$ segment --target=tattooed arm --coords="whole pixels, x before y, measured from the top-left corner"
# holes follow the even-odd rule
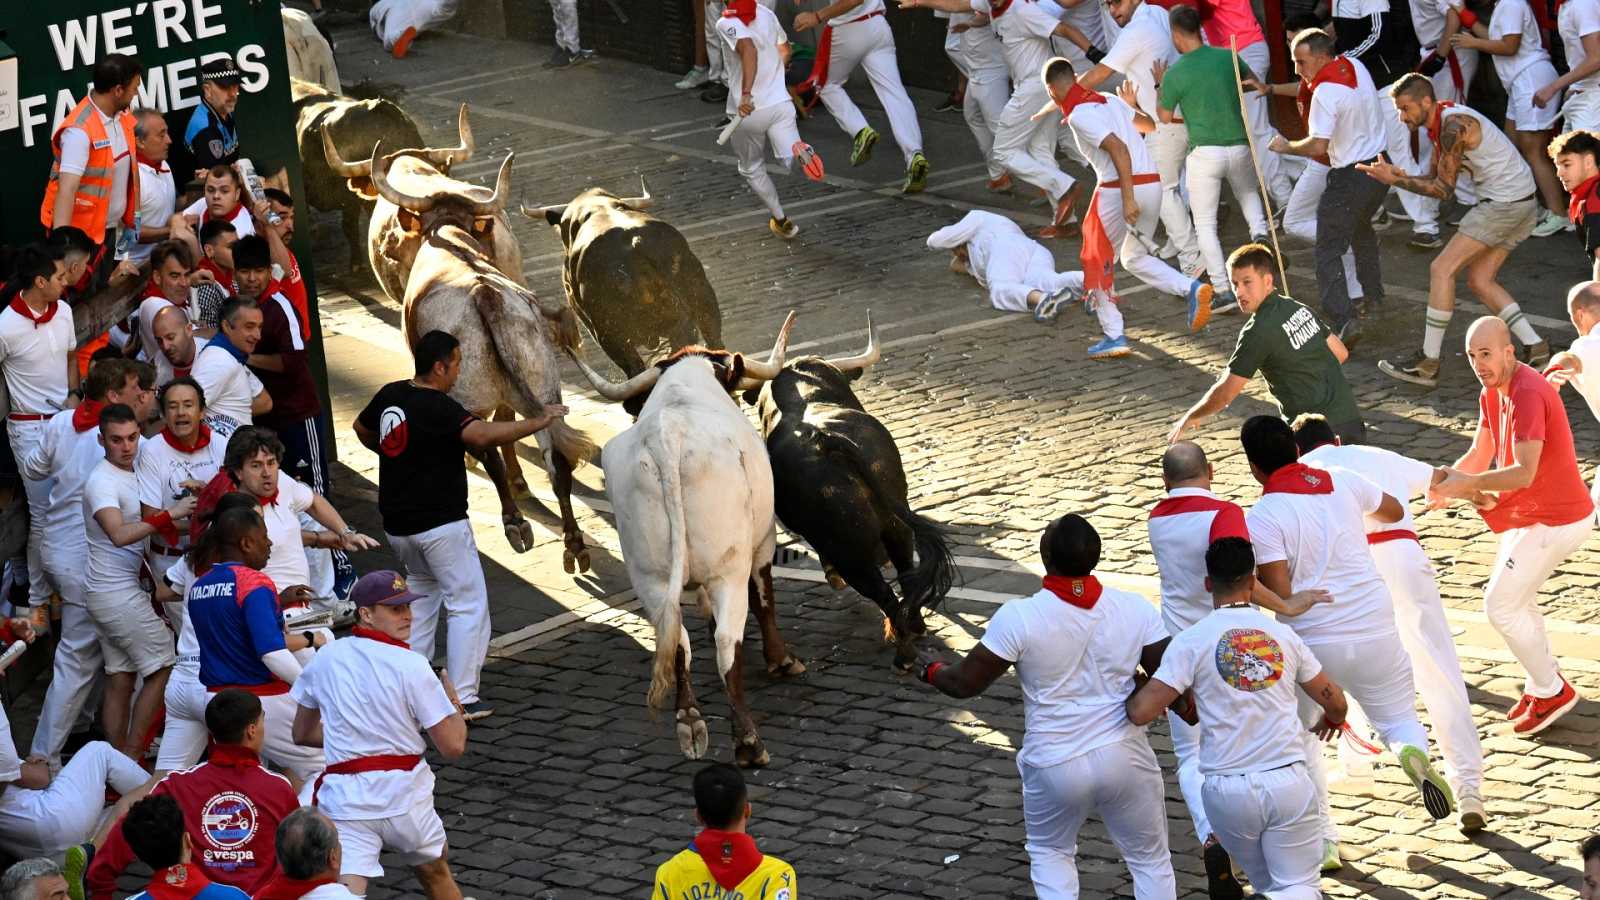
[[[1357,168],[1382,183],[1425,196],[1441,200],[1449,198],[1453,194],[1465,151],[1478,147],[1482,138],[1481,129],[1476,119],[1466,114],[1448,117],[1442,124],[1438,150],[1432,169],[1427,175],[1417,176],[1406,175],[1402,170],[1383,159],[1371,165],[1358,164]]]

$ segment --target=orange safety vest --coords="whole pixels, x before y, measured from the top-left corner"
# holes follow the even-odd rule
[[[52,219],[59,186],[62,132],[70,127],[85,130],[90,141],[90,152],[85,170],[81,176],[74,201],[70,224],[82,230],[93,240],[101,242],[107,230],[107,220],[115,166],[118,162],[100,114],[86,96],[60,124],[52,136],[53,162],[41,209],[41,222],[48,231],[54,226]],[[128,154],[127,200],[122,220],[124,227],[133,228],[139,205],[138,191],[139,179],[133,160],[135,141],[133,117],[125,113],[117,116],[116,121],[124,133]]]

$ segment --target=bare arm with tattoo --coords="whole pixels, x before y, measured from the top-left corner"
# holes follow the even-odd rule
[[[1457,115],[1446,118],[1442,124],[1438,151],[1429,174],[1421,176],[1410,176],[1383,158],[1372,164],[1358,164],[1357,168],[1379,182],[1418,194],[1442,200],[1450,197],[1454,192],[1465,152],[1478,147],[1482,139],[1481,129],[1476,119],[1469,115]]]

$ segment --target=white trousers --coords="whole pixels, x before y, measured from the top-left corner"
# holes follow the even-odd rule
[[[765,158],[766,148],[770,144],[774,156],[788,166],[792,159],[792,147],[800,141],[793,104],[785,102],[755,110],[738,126],[729,139],[738,160],[738,170],[752,190],[762,201],[773,218],[782,220],[784,215],[775,185],[766,169]]]
[[[1027,848],[1031,861],[1030,872],[1038,900],[1075,900],[1080,896],[1076,856],[1078,832],[1091,813],[1097,814],[1128,866],[1137,900],[1177,897],[1168,841],[1162,773],[1148,742],[1142,735],[1095,749],[1053,766],[1036,768],[1020,763]]]
[[[1155,232],[1158,225],[1163,195],[1162,186],[1156,182],[1134,186],[1134,195],[1141,211],[1135,229],[1129,229],[1123,216],[1122,195],[1120,188],[1097,187],[1098,212],[1102,225],[1122,267],[1141,281],[1157,290],[1170,295],[1185,296],[1191,281],[1155,255],[1150,248],[1155,246]],[[1115,303],[1098,303],[1096,307],[1104,333],[1113,339],[1122,336],[1122,318],[1119,311],[1111,310],[1102,311],[1101,307],[1116,307]]]
[[[486,587],[472,530],[467,520],[460,520],[410,536],[386,535],[406,571],[412,590],[425,596],[412,604],[413,620],[410,645],[431,662],[441,607],[448,618],[447,669],[463,706],[479,700],[480,677],[492,632]]]
[[[128,793],[144,783],[148,776],[141,767],[106,742],[94,741],[81,748],[43,790],[32,790],[13,784],[0,794],[0,849],[15,859],[38,857],[59,858],[67,848],[87,841],[99,825],[105,806],[105,792],[108,785],[120,793]],[[11,737],[7,726],[0,736],[9,741]]]
[[[1289,235],[1314,244],[1316,239],[1317,221],[1317,212],[1321,197],[1325,189],[1329,170],[1327,166],[1313,160],[1308,160],[1301,175],[1294,183],[1292,192],[1284,214],[1283,229]],[[1353,299],[1364,296],[1355,268],[1353,251],[1347,250],[1342,258],[1348,295]]]
[[[1322,849],[1316,788],[1303,765],[1294,765],[1240,775],[1212,775],[1204,777],[1204,804],[1217,839],[1246,874],[1256,895],[1269,895],[1276,900],[1319,900],[1322,896],[1319,871]]]
[[[1167,718],[1174,751],[1178,761],[1177,773],[1180,790],[1193,822],[1197,841],[1202,844],[1212,835],[1213,830],[1205,810],[1202,789],[1206,778],[1199,769],[1199,751],[1200,729],[1189,724],[1176,715],[1169,712]]]
[[[908,165],[913,154],[922,150],[922,136],[915,109],[901,81],[892,31],[883,15],[833,27],[827,84],[819,91],[820,99],[842,129],[852,137],[869,123],[845,91],[845,84],[858,65],[865,71],[873,90],[889,119],[890,129]]]
[[[29,603],[34,606],[44,605],[50,599],[50,587],[47,581],[41,554],[44,523],[49,507],[49,494],[54,482],[53,478],[35,480],[21,475],[30,517],[26,556],[29,579]],[[7,419],[6,423],[10,445],[14,458],[20,461],[36,449],[41,442],[45,421],[20,422]]]
[[[994,139],[993,152],[996,161],[1018,178],[1044,191],[1053,203],[1058,202],[1074,183],[1074,179],[1061,170],[1056,162],[1055,147],[1060,125],[1060,116],[1047,115],[1037,120],[1031,118],[1049,99],[1046,89],[1037,78],[1013,86],[1013,92],[1001,115]]]
[[[1155,131],[1144,135],[1145,144],[1157,167],[1162,186],[1161,221],[1165,228],[1168,239],[1178,248],[1181,267],[1190,271],[1200,260],[1200,250],[1196,240],[1189,207],[1183,196],[1183,172],[1188,149],[1188,135],[1186,125],[1179,123],[1157,123]]]
[[[1010,96],[1009,80],[1005,69],[995,70],[981,70],[968,76],[968,82],[962,110],[964,118],[985,160],[990,180],[999,179],[1006,169],[994,158],[993,150],[995,135]]]
[[[709,77],[711,81],[726,83],[726,69],[723,57],[724,43],[716,29],[716,25],[726,8],[725,3],[718,0],[708,0],[704,3],[703,34],[706,51]]]
[[[295,743],[292,736],[292,726],[298,707],[288,693],[259,697],[264,711],[264,744],[261,755],[263,760],[292,773],[303,782],[311,780],[326,767],[322,748],[304,747]],[[200,711],[202,724],[204,720],[204,707]]]
[[[1185,178],[1198,243],[1214,288],[1218,293],[1232,290],[1218,231],[1218,207],[1223,181],[1227,182],[1247,222],[1252,235],[1265,234],[1268,227],[1254,173],[1248,146],[1204,146],[1196,146],[1188,155]]]
[[[1415,540],[1397,540],[1371,545],[1373,559],[1393,598],[1398,635],[1410,658],[1415,683],[1429,716],[1431,726],[1448,766],[1453,787],[1458,795],[1463,786],[1480,792],[1483,775],[1483,755],[1453,637],[1438,590],[1435,572],[1423,547]]]
[[[173,772],[192,767],[206,748],[210,734],[205,724],[205,710],[211,696],[198,679],[198,659],[187,660],[180,656],[174,667],[164,692],[165,720],[156,766],[157,771]]]
[[[95,627],[83,602],[81,572],[58,568],[53,578],[63,596],[60,638],[56,646],[51,675],[34,735],[31,753],[44,756],[58,764],[61,752],[104,669],[104,659]]]
[[[575,53],[580,49],[579,30],[579,21],[575,0],[549,0],[556,33],[556,43],[568,52]]]
[[[1245,94],[1245,105],[1258,162],[1275,207],[1285,206],[1289,201],[1293,184],[1286,170],[1282,156],[1267,149],[1278,133],[1270,121],[1268,97],[1254,91]],[[1270,59],[1266,41],[1258,41],[1239,50],[1240,59],[1258,79],[1268,78],[1270,71]]]
[[[1490,623],[1500,635],[1527,672],[1525,693],[1541,698],[1552,697],[1560,691],[1561,683],[1558,664],[1553,654],[1538,605],[1538,591],[1555,569],[1584,543],[1594,526],[1594,516],[1588,516],[1575,522],[1559,526],[1536,525],[1506,531],[1501,534],[1496,560],[1485,593],[1485,611]]]
[[[1030,292],[1037,290],[1049,295],[1067,287],[1081,289],[1083,284],[1082,273],[1077,271],[1062,273],[1056,271],[1054,258],[1044,247],[1035,242],[1029,241],[1027,256],[991,256],[988,261],[985,277],[991,305],[1000,311],[1028,312],[1027,297]]]

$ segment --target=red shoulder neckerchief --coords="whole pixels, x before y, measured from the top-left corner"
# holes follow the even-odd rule
[[[155,872],[146,889],[146,893],[154,900],[189,900],[197,895],[211,884],[197,865],[181,863]]]
[[[756,15],[756,0],[729,0],[727,7],[721,15],[725,18],[735,18],[747,25],[751,23]]]
[[[154,170],[159,174],[165,174],[170,171],[167,167],[165,161],[153,161],[136,150],[135,154],[138,163],[149,167]]]
[[[51,321],[55,315],[60,305],[60,301],[53,301],[43,313],[35,314],[22,297],[20,290],[12,299],[9,305],[11,309],[31,321],[36,329],[37,328]]]
[[[700,856],[714,879],[725,892],[732,892],[759,866],[764,858],[749,835],[707,828],[696,836],[691,846]]]
[[[365,638],[406,649],[410,649],[408,642],[398,640],[381,631],[357,625],[351,632],[352,636]]]
[[[991,20],[998,19],[1007,12],[1015,0],[990,0],[990,16]]]
[[[77,433],[83,433],[98,425],[100,415],[106,405],[104,402],[84,398],[73,411],[72,426]]]
[[[1263,494],[1278,493],[1305,494],[1330,494],[1333,490],[1331,475],[1327,471],[1314,468],[1298,462],[1280,468],[1269,477],[1263,488]]]
[[[1047,575],[1043,579],[1043,587],[1071,605],[1085,610],[1094,608],[1104,589],[1095,576],[1074,577]]]
[[[1062,121],[1064,124],[1074,109],[1081,104],[1103,104],[1107,102],[1105,96],[1096,91],[1086,89],[1074,82],[1069,88],[1065,97],[1056,102],[1062,114]]]
[[[233,768],[245,768],[260,766],[260,759],[257,753],[242,745],[230,744],[212,744],[209,749],[208,764]]]
[[[242,207],[242,203],[237,203],[234,207],[225,214],[219,217],[212,215],[209,211],[209,205],[203,207],[199,224],[201,228],[214,219],[219,219],[232,223],[233,219],[238,215]],[[199,229],[195,229],[197,234]]]
[[[183,443],[167,428],[163,428],[161,435],[169,446],[183,453],[193,453],[209,445],[212,434],[210,427],[205,423],[201,421],[193,445],[187,446]]]
[[[234,294],[233,273],[231,269],[224,269],[208,257],[203,257],[196,264],[196,269],[203,269],[212,273],[216,280],[218,286],[230,296]]]
[[[1576,224],[1581,224],[1586,215],[1600,213],[1600,173],[1580,183],[1572,192],[1569,207],[1569,219]]]
[[[1439,141],[1442,124],[1442,115],[1444,110],[1457,105],[1449,101],[1436,102],[1432,113],[1427,124],[1427,133],[1435,149],[1439,149]]]
[[[1339,84],[1353,89],[1357,87],[1358,81],[1354,64],[1344,56],[1337,56],[1324,66],[1309,83],[1302,78],[1296,100],[1297,107],[1302,119],[1309,123],[1309,113],[1314,93],[1317,87],[1323,84]],[[1316,161],[1326,165],[1332,165],[1325,153],[1316,157]]]

